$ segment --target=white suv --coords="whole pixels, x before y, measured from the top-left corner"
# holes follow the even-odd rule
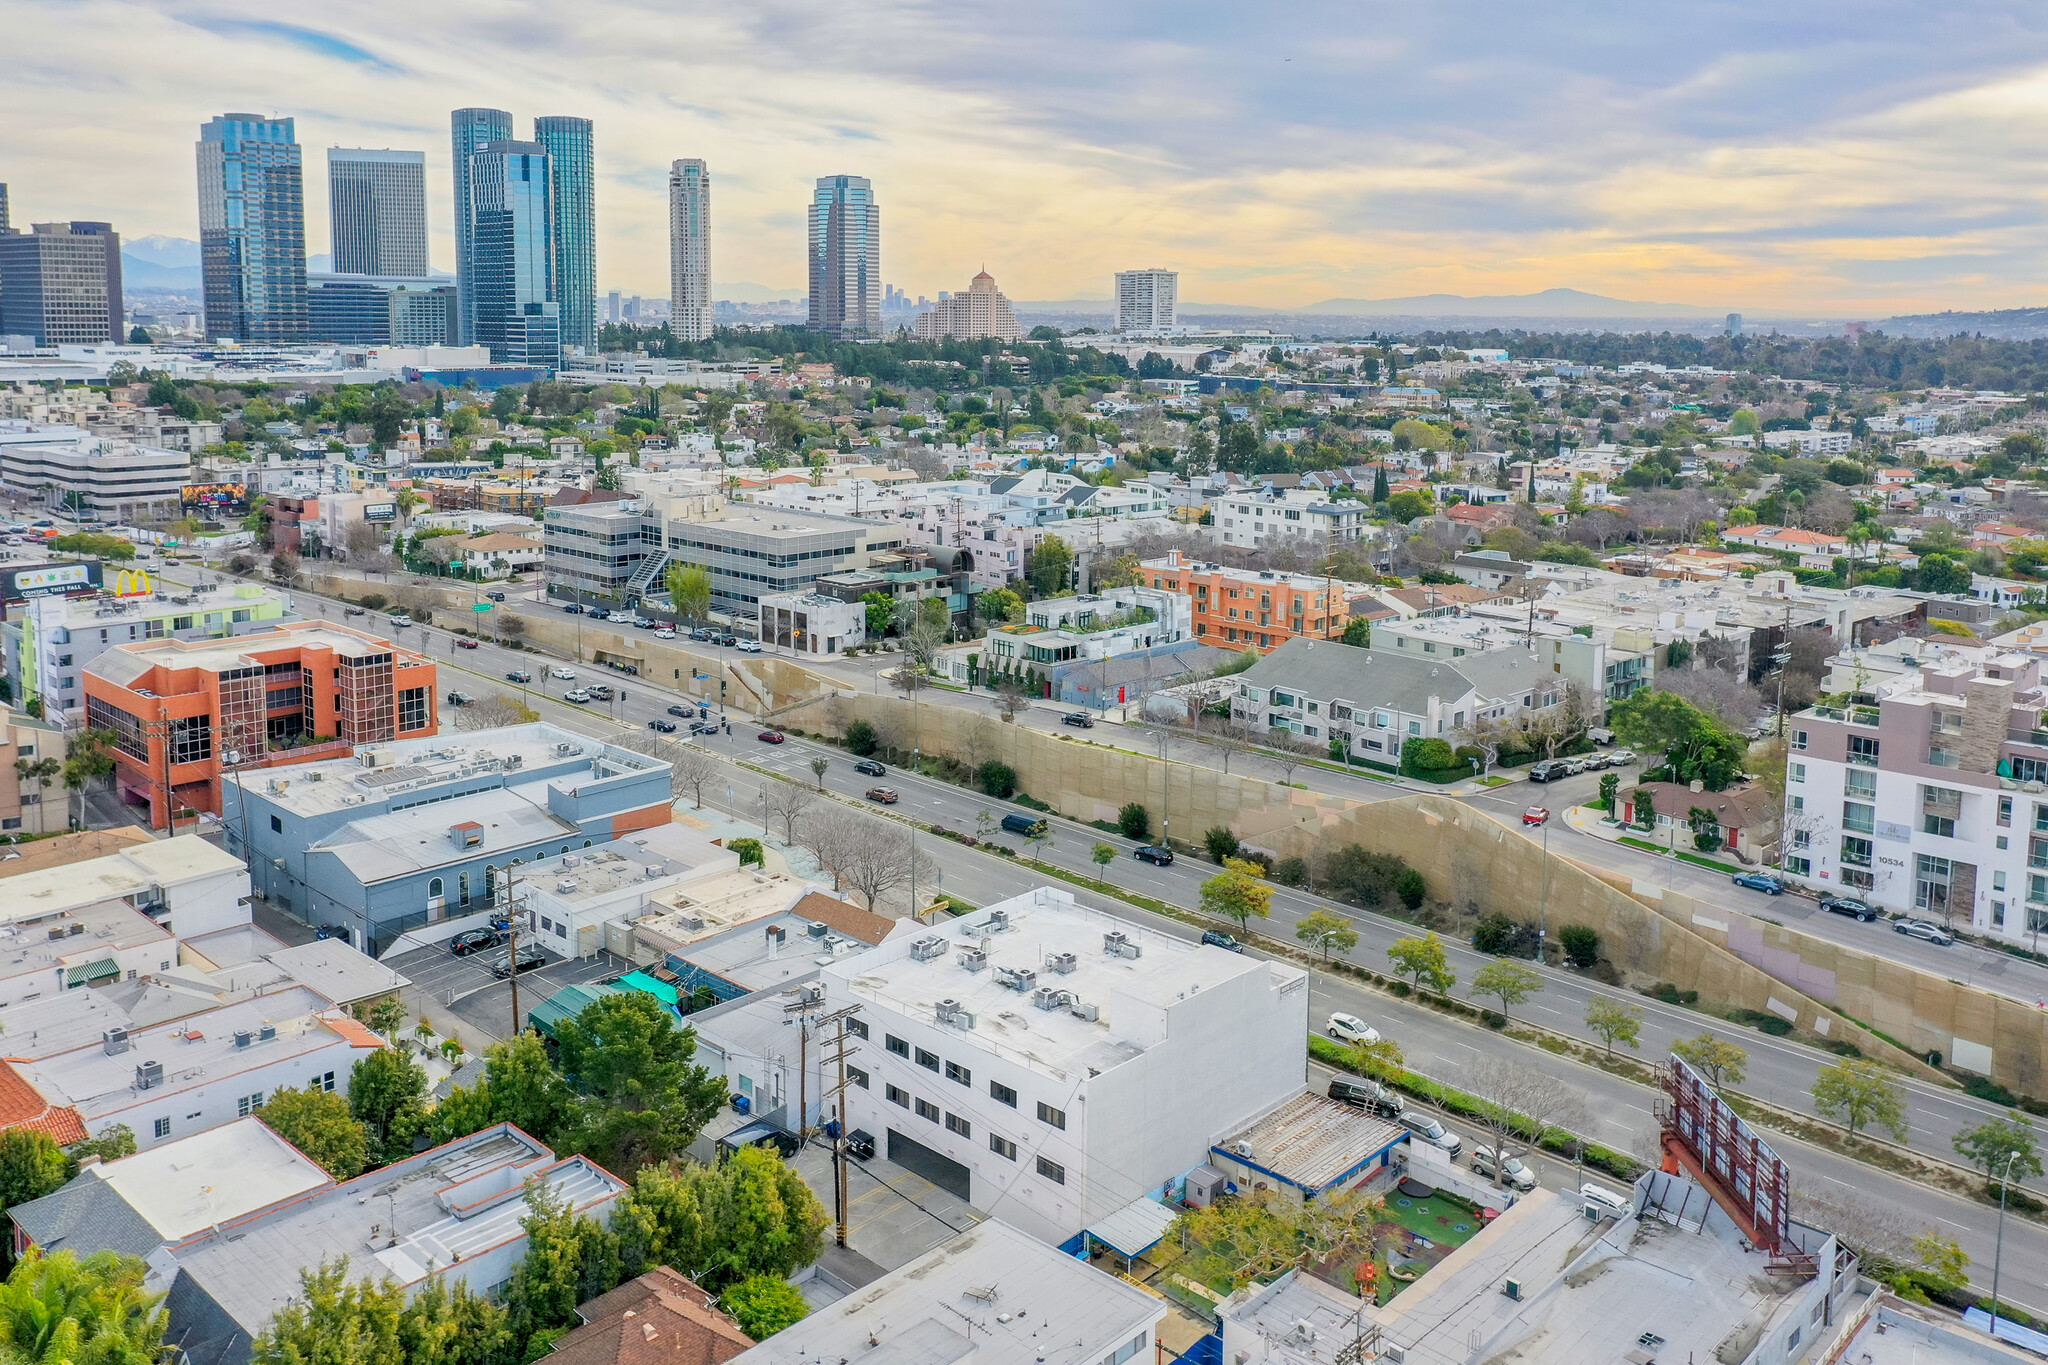
[[[561,666],[554,666],[549,669],[549,676],[556,679],[572,681],[578,676],[574,670]]]

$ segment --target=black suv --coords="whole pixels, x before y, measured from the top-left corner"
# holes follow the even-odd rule
[[[1546,760],[1531,767],[1528,775],[1530,782],[1545,783],[1571,775],[1571,765],[1566,760]]]
[[[470,930],[459,934],[449,940],[449,949],[452,954],[459,956],[467,955],[484,949],[498,946],[502,941],[501,936],[490,928]]]
[[[1339,1077],[1331,1080],[1327,1093],[1330,1098],[1361,1108],[1385,1118],[1394,1118],[1402,1111],[1403,1105],[1400,1098],[1377,1083],[1369,1080],[1356,1080]]]
[[[1092,728],[1095,723],[1094,718],[1084,712],[1072,712],[1063,714],[1061,720],[1062,724],[1078,728]]]
[[[854,763],[854,770],[859,774],[871,776],[885,776],[887,771],[884,765],[871,759],[861,759]]]
[[[1825,911],[1850,916],[1865,922],[1873,922],[1878,916],[1878,912],[1865,902],[1854,898],[1829,895],[1821,898],[1818,905]]]

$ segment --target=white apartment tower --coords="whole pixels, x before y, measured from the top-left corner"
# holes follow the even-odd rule
[[[1019,340],[1022,333],[1009,300],[1000,292],[993,278],[984,270],[975,276],[968,291],[942,298],[932,310],[918,315],[914,325],[914,334],[920,339],[935,340],[947,337],[963,340]]]
[[[704,159],[690,158],[673,161],[669,183],[671,242],[672,307],[669,328],[680,340],[699,341],[711,338],[713,327],[713,305],[710,296],[708,233],[710,189],[708,170]]]
[[[1177,325],[1177,272],[1162,268],[1116,272],[1115,278],[1116,322],[1118,332],[1136,332],[1168,329]]]

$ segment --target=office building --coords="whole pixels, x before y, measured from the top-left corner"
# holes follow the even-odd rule
[[[0,232],[0,333],[31,336],[39,347],[124,341],[120,239],[106,222],[37,223],[27,233]]]
[[[327,153],[329,177],[332,271],[339,274],[422,278],[429,274],[427,227],[424,197],[424,153],[412,151],[329,148]]]
[[[436,727],[435,665],[430,659],[353,628],[325,623],[279,623],[274,629],[227,640],[150,640],[113,646],[84,669],[87,725],[114,732],[115,782],[125,799],[150,806],[154,824],[162,825],[170,797],[182,811],[221,813],[222,771],[300,762],[398,738],[432,734]]]
[[[878,335],[883,284],[879,260],[879,211],[869,179],[860,176],[838,175],[819,178],[809,212],[809,328],[837,337]]]
[[[311,340],[354,346],[454,346],[459,314],[456,286],[420,278],[311,274],[308,279],[309,321]]]
[[[1192,559],[1175,550],[1160,559],[1141,561],[1140,570],[1153,588],[1181,594],[1192,600],[1192,635],[1204,643],[1239,649],[1250,646],[1266,654],[1299,635],[1320,639],[1341,637],[1350,615],[1343,583],[1312,574],[1242,569]]]
[[[470,227],[473,301],[465,301],[475,328],[473,343],[488,347],[493,363],[553,368],[560,364],[561,316],[554,294],[554,220],[548,149],[536,142],[507,141],[488,144],[471,156]]]
[[[1725,320],[1725,334],[1729,336],[1739,336],[1743,334],[1743,316],[1739,313],[1729,313]]]
[[[226,114],[204,124],[197,147],[199,208],[205,323],[209,337],[249,342],[288,343],[304,341],[308,332],[302,163],[292,118],[268,119],[252,114]]]
[[[596,350],[596,303],[594,253],[594,169],[592,123],[588,119],[565,116],[536,117],[533,141],[545,149],[550,179],[551,247],[551,301],[558,305],[560,346],[587,354]]]
[[[43,427],[0,423],[0,485],[90,519],[148,525],[183,516],[182,489],[193,482],[191,453],[90,434],[74,427]]]
[[[1177,326],[1177,271],[1152,269],[1115,272],[1116,325],[1119,332],[1138,332],[1168,329]]]
[[[1253,959],[1168,935],[1080,905],[1068,890],[1039,888],[917,934],[899,932],[877,949],[820,966],[826,1009],[859,1008],[843,1121],[874,1135],[878,1152],[981,1209],[1001,1209],[1004,1222],[1055,1245],[1202,1162],[1209,1146],[1301,1091],[1309,997],[1307,972],[1290,964]]]
[[[672,281],[670,331],[682,341],[709,340],[713,326],[713,303],[710,296],[709,248],[710,179],[705,161],[692,158],[673,161],[669,182]],[[611,297],[611,321],[619,321],[619,296],[615,291]]]
[[[9,204],[8,186],[4,183],[0,183],[0,236],[12,232]]]
[[[919,339],[934,340],[949,338],[964,340],[1018,340],[1023,335],[1009,300],[999,291],[992,276],[983,270],[973,278],[968,291],[940,299],[932,310],[919,314],[914,325],[914,333]]]
[[[487,144],[510,141],[513,137],[512,118],[507,111],[482,108],[456,109],[451,116],[452,175],[458,299],[457,344],[472,345],[478,342],[475,327],[475,256],[471,194],[472,162],[478,152]]]

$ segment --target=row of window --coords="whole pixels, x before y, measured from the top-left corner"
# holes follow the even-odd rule
[[[959,1063],[943,1061],[937,1054],[921,1047],[913,1049],[907,1041],[894,1035],[885,1035],[885,1048],[889,1053],[914,1061],[916,1065],[966,1087],[972,1087],[972,1071]],[[1017,1108],[1018,1097],[1016,1089],[991,1079],[987,1085],[990,1097],[1011,1108]],[[1040,1101],[1036,1107],[1038,1120],[1063,1131],[1066,1126],[1064,1111]],[[863,1037],[868,1037],[866,1023],[856,1020],[848,1020],[848,1031]],[[860,1083],[867,1084],[864,1075]]]
[[[963,1139],[972,1139],[973,1133],[971,1120],[951,1112],[942,1113],[938,1106],[922,1098],[913,1097],[900,1087],[888,1083],[885,1087],[885,1098],[891,1103],[910,1110],[920,1118],[943,1126],[946,1130]],[[1039,1175],[1055,1183],[1065,1184],[1065,1166],[1041,1155],[1035,1158],[1035,1169]],[[1018,1160],[1018,1149],[1015,1142],[992,1132],[988,1137],[988,1146],[991,1151],[1013,1162]],[[867,1080],[863,1074],[859,1083],[865,1085]],[[1041,1104],[1040,1108],[1043,1112],[1047,1107]]]

